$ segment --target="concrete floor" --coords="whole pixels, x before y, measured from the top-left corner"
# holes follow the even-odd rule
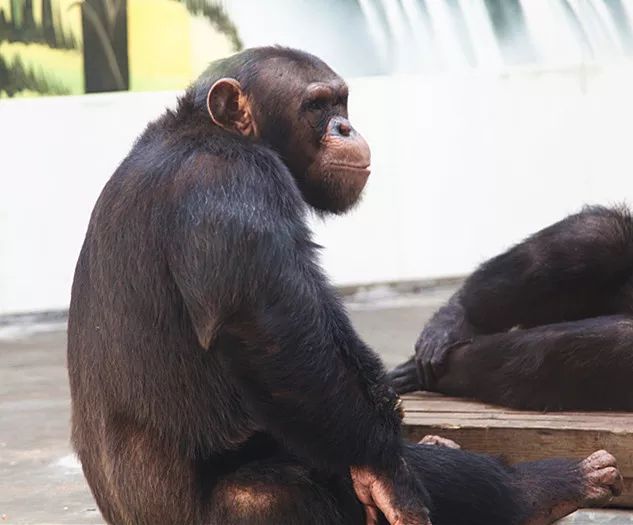
[[[0,524],[20,524],[90,525],[103,523],[69,444],[69,396],[65,364],[66,335],[64,322],[0,325]],[[393,366],[411,354],[413,345],[424,322],[450,293],[451,288],[436,288],[417,295],[396,295],[385,288],[357,293],[347,304],[354,323],[364,339],[380,353],[388,366]],[[629,514],[578,513],[573,523],[633,524]]]

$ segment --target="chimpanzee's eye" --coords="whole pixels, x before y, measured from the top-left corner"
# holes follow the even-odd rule
[[[322,110],[326,108],[328,104],[328,99],[321,97],[310,100],[306,103],[306,109],[309,111],[318,111]]]
[[[337,96],[336,105],[348,106],[347,105],[348,95],[346,94],[338,97]]]

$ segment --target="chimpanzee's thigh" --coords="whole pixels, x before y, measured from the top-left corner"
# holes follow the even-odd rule
[[[365,525],[364,511],[353,490],[351,479],[339,479],[322,475],[292,459],[272,458],[249,462],[221,478],[214,486],[209,503],[208,515],[210,525]]]

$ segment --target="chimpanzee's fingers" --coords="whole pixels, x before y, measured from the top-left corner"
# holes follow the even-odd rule
[[[391,385],[395,391],[399,395],[404,394],[413,391],[407,387],[410,387],[409,382],[406,377],[401,376],[390,381]]]
[[[436,380],[434,371],[430,360],[426,360],[421,363],[422,381],[421,390],[432,390]]]
[[[378,525],[378,511],[376,507],[369,505],[364,505],[365,514],[366,518],[366,525]]]
[[[415,391],[420,389],[420,382],[418,377],[417,368],[414,358],[412,358],[407,361],[399,365],[388,373],[388,378],[396,393],[403,394]]]
[[[411,358],[406,361],[398,365],[390,371],[389,371],[387,375],[390,380],[394,380],[399,379],[403,377],[407,377],[409,374],[410,368],[413,363],[414,366],[414,358]]]

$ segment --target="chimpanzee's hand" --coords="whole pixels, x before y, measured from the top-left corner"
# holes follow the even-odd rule
[[[463,346],[471,342],[476,332],[468,320],[458,292],[450,299],[448,303],[438,310],[424,328],[419,337],[415,346],[415,356],[391,371],[388,376],[391,384],[399,395],[417,390],[427,390],[434,391],[437,387],[437,382],[447,371],[448,357],[452,349]]]
[[[379,510],[384,515],[390,525],[431,525],[428,515],[428,511],[424,503],[428,497],[426,492],[417,478],[402,472],[397,475],[395,480],[388,479],[375,473],[371,469],[363,467],[352,467],[351,473],[354,489],[359,500],[364,505],[367,525],[378,525]]]
[[[464,346],[472,342],[473,333],[468,328],[462,320],[455,319],[453,325],[438,315],[423,329],[415,345],[415,361],[419,384],[421,390],[434,390],[438,379],[442,377],[447,369],[450,352],[455,348]],[[444,313],[441,310],[438,314]]]
[[[436,387],[437,380],[446,372],[448,357],[451,349],[468,344],[471,340],[461,340],[443,330],[439,331],[433,326],[428,326],[423,331],[415,346],[416,353],[414,357],[399,365],[388,373],[388,379],[395,392],[400,395],[419,390],[433,391]]]
[[[415,357],[411,357],[411,358],[397,366],[386,374],[391,385],[397,394],[400,395],[419,390],[422,390],[422,383],[420,380],[418,372],[418,366]]]

